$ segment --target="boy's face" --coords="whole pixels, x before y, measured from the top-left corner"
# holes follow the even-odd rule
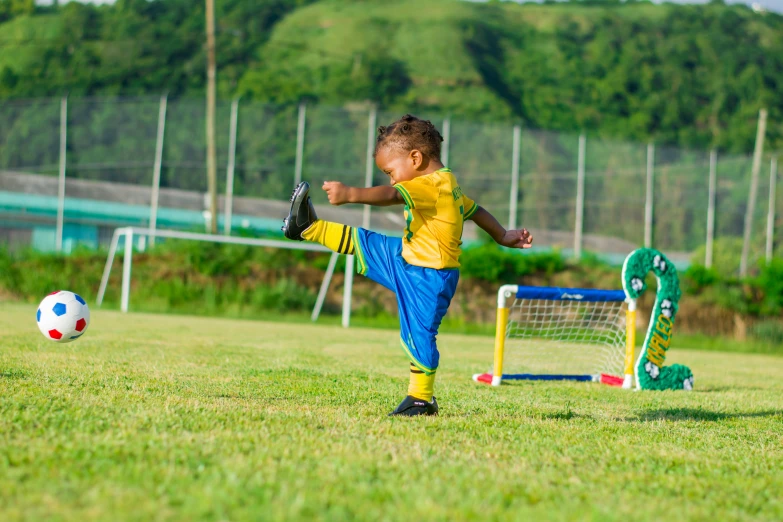
[[[391,178],[391,184],[394,185],[398,183],[411,180],[423,174],[422,168],[426,160],[420,151],[415,149],[406,153],[399,150],[393,147],[382,147],[377,152],[375,157],[376,165]]]

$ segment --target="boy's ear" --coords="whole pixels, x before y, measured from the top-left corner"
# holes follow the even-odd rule
[[[412,149],[409,154],[409,158],[412,163],[413,169],[418,169],[424,164],[425,158],[421,151],[417,149]]]

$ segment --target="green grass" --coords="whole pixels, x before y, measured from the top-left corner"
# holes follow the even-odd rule
[[[385,415],[403,397],[408,368],[393,331],[173,316],[95,312],[89,333],[74,344],[58,345],[44,340],[36,330],[31,305],[0,304],[3,335],[0,344],[0,520],[97,520],[478,520],[783,520],[783,413],[781,405],[783,358],[764,355],[732,354],[672,349],[669,361],[686,363],[695,371],[697,389],[693,392],[636,393],[592,384],[514,384],[495,389],[474,384],[469,375],[489,365],[492,338],[444,334],[439,338],[442,356],[436,392],[443,412],[439,418],[389,419]]]

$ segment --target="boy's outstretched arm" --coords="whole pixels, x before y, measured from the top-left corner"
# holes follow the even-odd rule
[[[387,206],[405,203],[399,192],[391,186],[381,186],[366,188],[350,187],[340,182],[330,181],[325,181],[322,188],[327,194],[330,204],[335,205],[341,205],[349,203],[354,203],[378,206]]]
[[[511,248],[521,248],[526,249],[532,247],[533,237],[526,229],[516,230],[507,230],[487,211],[483,207],[479,207],[470,218],[473,221],[486,232],[499,244]]]

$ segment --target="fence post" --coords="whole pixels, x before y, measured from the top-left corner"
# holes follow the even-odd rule
[[[295,165],[295,186],[299,184],[302,179],[304,143],[305,135],[306,113],[306,102],[300,102],[298,113],[297,136],[296,154]]]
[[[125,240],[123,264],[122,282],[121,291],[121,310],[123,313],[127,313],[129,308],[129,301],[130,285],[132,260],[133,242],[133,228],[129,227],[124,230],[125,236]]]
[[[652,248],[653,230],[654,181],[654,159],[655,147],[653,143],[648,143],[647,150],[647,173],[646,188],[645,211],[644,247],[648,248]]]
[[[772,157],[770,165],[769,198],[766,237],[766,247],[765,251],[766,255],[766,263],[769,264],[773,258],[774,235],[775,206],[776,202],[776,185],[777,163],[777,157]]]
[[[708,199],[707,222],[707,230],[705,258],[705,268],[712,268],[713,258],[714,241],[715,231],[715,214],[716,192],[717,155],[717,151],[713,148],[710,152],[709,177]]]
[[[516,229],[517,223],[517,211],[518,205],[519,183],[520,157],[521,141],[521,127],[517,124],[513,129],[512,169],[511,172],[511,187],[509,203],[509,229],[512,230]]]
[[[766,131],[767,113],[767,109],[761,109],[759,113],[759,118],[754,153],[751,176],[751,180],[745,217],[743,239],[743,245],[740,263],[740,277],[744,277],[747,275],[749,254],[753,220],[758,189],[758,179],[763,151],[764,140]]]
[[[369,112],[366,154],[365,179],[365,187],[372,187],[373,183],[374,159],[375,133],[375,129],[377,121],[377,109],[374,105]],[[364,205],[363,212],[362,227],[366,229],[370,228],[371,209],[371,205]]]
[[[580,134],[579,139],[578,155],[577,190],[575,214],[574,255],[577,259],[581,258],[583,242],[584,214],[585,171],[586,139],[585,134]]]
[[[61,97],[60,110],[60,137],[59,160],[58,191],[58,202],[56,224],[55,248],[57,252],[61,252],[63,247],[64,211],[65,189],[67,141],[67,96]]]
[[[330,257],[330,260],[315,303],[311,316],[311,321],[316,322],[322,309],[323,304],[325,300],[327,292],[333,276],[339,255],[337,252],[333,252]]]
[[[110,246],[99,289],[96,301],[97,306],[100,307],[103,301],[109,280],[111,270],[115,257],[118,246],[119,238],[121,234],[119,229],[115,229]]]
[[[157,225],[157,216],[159,205],[159,194],[162,165],[162,157],[164,140],[167,105],[167,94],[160,97],[156,144],[151,198],[150,219],[149,229],[155,230]],[[155,242],[155,236],[153,235],[149,238],[150,246],[154,246]]]
[[[354,272],[354,266],[355,256],[351,255],[352,256],[346,256],[345,279],[343,296],[342,317],[342,326],[345,328],[349,328],[350,323],[352,296],[352,288]]]
[[[227,178],[225,202],[224,215],[224,235],[231,236],[233,209],[234,175],[235,169],[236,150],[238,117],[238,99],[233,99],[231,107],[230,122],[229,151],[227,169]]]
[[[448,167],[449,165],[450,141],[450,117],[446,117],[443,122],[443,141],[442,145],[441,158],[442,164]]]

